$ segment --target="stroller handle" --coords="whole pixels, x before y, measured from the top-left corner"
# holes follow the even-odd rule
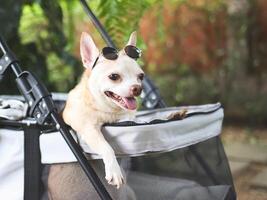
[[[5,42],[2,36],[0,34],[0,45],[1,53],[2,51],[3,55],[6,54],[7,50],[8,52],[8,47]]]

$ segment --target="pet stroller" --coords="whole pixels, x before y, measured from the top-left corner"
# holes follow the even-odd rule
[[[1,38],[0,46],[3,55],[0,61],[0,74],[4,74],[8,67],[15,73],[18,88],[23,96],[1,96],[0,113],[0,153],[1,157],[0,170],[0,194],[2,199],[23,199],[28,200],[47,199],[49,191],[45,182],[45,167],[53,164],[78,162],[94,187],[100,199],[160,199],[164,200],[173,199],[229,200],[236,199],[235,191],[227,159],[219,135],[221,131],[223,116],[223,109],[220,103],[197,106],[177,107],[167,108],[153,84],[147,77],[144,81],[144,92],[142,98],[142,105],[146,110],[138,112],[136,121],[124,121],[112,124],[106,124],[103,128],[103,133],[113,148],[127,177],[127,188],[119,193],[111,193],[95,172],[90,163],[99,157],[90,152],[90,148],[80,141],[75,134],[71,132],[58,115],[57,111],[61,110],[66,98],[66,94],[53,94],[53,101],[50,94],[42,84],[29,72],[22,72],[16,58]],[[114,46],[107,34],[84,0],[80,1],[109,46]],[[62,194],[68,190],[78,190],[78,193],[74,193],[64,199],[93,199],[87,191],[81,190],[77,184],[77,188],[63,188]],[[189,111],[184,119],[174,119],[166,120],[166,116],[185,108]],[[91,158],[91,162],[86,161]]]

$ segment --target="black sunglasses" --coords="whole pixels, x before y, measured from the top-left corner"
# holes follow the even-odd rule
[[[132,45],[127,45],[124,49],[125,52],[127,56],[136,60],[141,57],[141,50],[138,48]],[[120,52],[116,49],[112,47],[104,47],[102,50],[102,54],[104,57],[105,58],[109,60],[116,60],[118,57],[118,53]],[[98,56],[95,61],[92,67],[92,69],[94,68],[99,58],[99,56]]]

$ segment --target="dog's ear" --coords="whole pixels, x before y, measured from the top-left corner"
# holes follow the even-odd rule
[[[132,32],[128,41],[127,45],[137,46],[136,45],[137,35],[135,30],[134,32]]]
[[[99,51],[90,35],[88,33],[84,32],[83,32],[81,36],[80,43],[80,52],[82,60],[83,66],[87,68],[91,68],[93,65],[96,59],[99,55]]]

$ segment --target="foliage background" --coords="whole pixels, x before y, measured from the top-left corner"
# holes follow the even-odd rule
[[[137,0],[93,0],[88,2],[92,9],[100,19],[118,47],[122,48],[131,32],[137,29],[139,34],[138,46],[143,49],[144,54],[141,62],[146,72],[155,81],[168,105],[195,104],[201,104],[219,101],[224,105],[228,122],[245,124],[249,126],[260,125],[265,125],[267,118],[267,86],[266,82],[267,46],[267,21],[267,2],[259,0]],[[72,0],[19,0],[1,0],[0,9],[0,32],[6,39],[8,44],[20,60],[24,69],[30,70],[45,82],[50,91],[66,92],[72,88],[78,80],[83,69],[79,59],[79,39],[81,31],[87,31],[92,35],[99,47],[103,47],[104,43],[84,12],[78,1]],[[1,77],[0,94],[12,94],[17,93],[13,77],[7,72],[5,77]]]

